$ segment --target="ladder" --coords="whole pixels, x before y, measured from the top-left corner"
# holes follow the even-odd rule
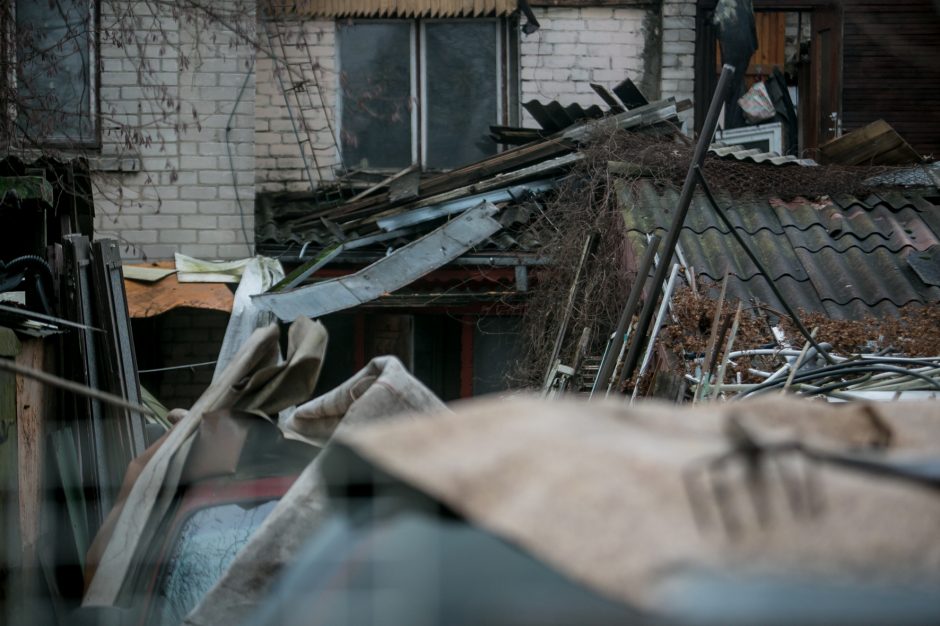
[[[314,59],[304,33],[302,23],[296,23],[301,29],[295,45],[305,51],[305,57],[296,61],[287,54],[288,44],[284,40],[284,34],[277,20],[269,18],[262,8],[262,26],[270,52],[275,76],[284,99],[293,132],[299,146],[305,174],[312,193],[321,187],[323,167],[319,153],[335,151],[342,168],[342,156],[317,75],[318,65]],[[315,143],[315,133],[327,129],[333,145],[317,147]],[[309,120],[317,111],[321,112],[326,122],[326,128],[312,128]],[[324,199],[342,200],[341,191],[338,186],[325,194]],[[312,91],[315,91],[319,105],[315,103]]]

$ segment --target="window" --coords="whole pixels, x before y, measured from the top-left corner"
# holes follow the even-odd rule
[[[424,169],[451,169],[496,153],[496,144],[488,137],[490,125],[512,123],[517,100],[514,82],[514,44],[507,21],[478,19],[474,20],[360,21],[338,23],[338,38],[340,73],[340,144],[346,168],[398,170],[418,162]]]
[[[15,44],[12,51],[14,55],[15,127],[17,134],[29,143],[52,144],[89,144],[97,141],[95,31],[95,13],[93,0],[14,0]]]

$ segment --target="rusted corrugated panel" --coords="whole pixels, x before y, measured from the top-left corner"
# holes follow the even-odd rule
[[[130,318],[143,318],[152,317],[176,308],[184,307],[214,310],[231,313],[234,297],[232,292],[225,284],[203,283],[180,283],[174,273],[156,282],[145,282],[128,279],[124,280]],[[173,261],[149,264],[145,267],[173,267]]]
[[[274,16],[376,18],[385,17],[396,17],[403,18],[420,17],[439,18],[464,17],[507,16],[517,10],[517,0],[329,0],[268,0],[268,13]]]

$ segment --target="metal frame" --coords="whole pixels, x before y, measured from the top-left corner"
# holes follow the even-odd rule
[[[783,127],[781,122],[763,124],[717,131],[715,135],[715,141],[728,145],[738,145],[767,140],[769,149],[764,152],[775,152],[783,155]]]

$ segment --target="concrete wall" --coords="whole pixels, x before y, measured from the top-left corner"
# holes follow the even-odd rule
[[[101,101],[103,141],[99,169],[94,175],[97,235],[120,238],[126,258],[171,258],[174,251],[211,259],[247,256],[253,236],[254,192],[254,99],[253,47],[217,21],[192,16],[184,10],[181,17],[174,17],[169,3],[101,3]],[[252,36],[255,22],[254,0],[222,0],[213,9],[243,30],[243,36]],[[135,16],[114,16],[114,8],[136,12]],[[118,166],[140,168],[134,173],[117,172]],[[127,131],[135,133],[128,146]],[[230,130],[225,132],[234,109]]]

